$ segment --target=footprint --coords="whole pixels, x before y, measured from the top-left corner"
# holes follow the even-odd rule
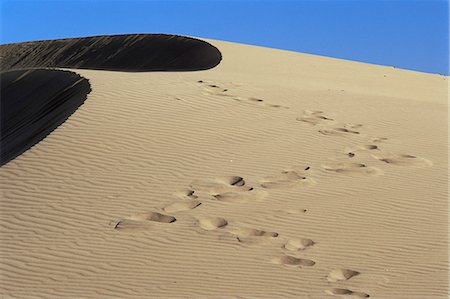
[[[141,213],[130,216],[127,219],[138,221],[152,221],[164,223],[171,223],[176,221],[176,218],[172,216],[161,214],[157,212],[147,212],[145,213]]]
[[[282,171],[279,175],[270,177],[263,178],[260,182],[260,186],[267,189],[288,188],[300,186],[306,186],[314,184],[314,180],[311,179],[305,176],[304,172],[311,168],[308,167],[303,170],[288,170]]]
[[[338,127],[336,128],[328,129],[324,129],[318,130],[318,132],[324,135],[331,136],[344,136],[350,134],[360,134],[360,132],[342,127]]]
[[[165,207],[163,210],[168,213],[175,213],[190,210],[194,209],[201,205],[201,202],[200,202],[196,200],[190,200],[188,201],[184,201],[176,202]]]
[[[274,108],[278,108],[291,109],[287,106],[283,106],[278,104],[268,104],[267,106]]]
[[[279,236],[279,234],[275,232],[270,232],[262,230],[255,229],[249,228],[236,228],[229,232],[234,235],[235,235],[239,238],[252,237],[271,237],[275,238]]]
[[[432,162],[426,159],[419,157],[411,155],[405,154],[382,154],[380,155],[372,155],[375,159],[379,159],[378,160],[390,165],[401,166],[409,166],[422,167],[431,166]]]
[[[324,115],[322,114],[325,112],[321,111],[311,111],[305,110],[302,115],[303,116],[297,117],[297,119],[295,120],[308,123],[312,125],[316,125],[324,121],[333,121],[335,120],[331,118]]]
[[[175,193],[176,196],[180,198],[189,199],[197,199],[198,197],[195,193],[195,191],[191,189],[184,189],[186,190],[181,190]]]
[[[141,213],[135,214],[131,216],[120,219],[116,221],[111,221],[110,224],[115,229],[121,230],[122,229],[135,229],[142,228],[142,226],[146,226],[149,222],[172,223],[176,221],[176,218],[172,216],[166,215],[161,214],[156,212],[147,212],[145,213]]]
[[[290,266],[314,266],[315,264],[315,262],[311,260],[307,259],[298,258],[291,256],[289,256],[285,255],[285,256],[272,259],[272,262],[276,264],[278,264]]]
[[[376,145],[370,144],[368,145],[363,145],[362,148],[368,150],[379,150],[379,147]]]
[[[381,143],[386,141],[387,139],[388,141],[388,138],[382,137],[377,137],[370,139],[370,142],[377,143]]]
[[[350,296],[358,298],[369,298],[370,296],[369,294],[361,292],[356,292],[348,289],[338,288],[333,288],[325,291],[326,293],[330,295],[343,296]]]
[[[230,176],[228,177],[224,177],[213,180],[209,180],[197,181],[191,184],[192,189],[205,193],[213,199],[225,202],[244,202],[250,200],[255,200],[263,198],[266,196],[266,192],[261,190],[254,190],[254,187],[246,186],[246,182],[243,177],[237,176]]]
[[[293,208],[291,209],[285,209],[277,210],[274,212],[278,215],[297,215],[307,213],[307,209],[299,208]]]
[[[360,272],[348,269],[346,269],[338,268],[331,271],[328,275],[326,279],[331,282],[344,281],[348,280],[351,278],[360,274]]]
[[[223,218],[218,217],[215,217],[211,218],[200,218],[198,219],[198,223],[199,225],[202,229],[210,231],[215,230],[221,228],[223,228],[228,225],[228,221]]]
[[[353,176],[376,176],[381,174],[382,173],[380,169],[374,167],[370,167],[363,163],[336,163],[332,165],[323,165],[323,169],[328,172],[333,172],[346,175]]]
[[[360,128],[364,125],[360,124],[347,123],[346,125],[345,123],[345,128],[355,129]]]
[[[213,195],[225,192],[238,191],[250,191],[254,188],[245,186],[246,184],[245,180],[239,176],[230,176],[228,177],[224,177],[216,179],[208,180],[200,180],[193,182],[190,186],[192,190],[204,192],[208,193]]]
[[[312,240],[307,238],[297,238],[295,239],[289,239],[283,247],[284,248],[290,251],[296,251],[303,250],[314,245],[316,243]]]
[[[245,181],[242,177],[238,176],[232,176],[224,178],[223,177],[223,181],[227,184],[231,185],[232,186],[236,186],[240,187],[245,185]]]
[[[227,88],[223,88],[220,86],[216,84],[209,83],[202,80],[199,80],[196,82],[200,84],[205,87],[203,87],[203,91],[205,94],[214,95],[227,95],[222,93],[228,91],[228,89]]]

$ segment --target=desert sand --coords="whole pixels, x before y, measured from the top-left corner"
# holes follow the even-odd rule
[[[331,298],[448,298],[448,77],[343,60],[213,40],[206,40],[222,52],[222,62],[213,69],[190,72],[149,72],[139,73],[70,69],[89,80],[92,90],[87,99],[62,125],[29,150],[0,168],[2,186],[0,224],[1,251],[0,290],[4,298]]]

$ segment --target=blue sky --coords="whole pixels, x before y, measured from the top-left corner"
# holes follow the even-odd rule
[[[134,33],[172,33],[216,39],[270,47],[385,65],[431,73],[449,74],[448,57],[448,13],[448,0],[342,0],[302,1],[210,0],[121,1],[117,0],[103,1],[95,0],[25,1],[17,0],[13,1],[1,0],[0,43],[7,43],[34,40],[109,34]]]

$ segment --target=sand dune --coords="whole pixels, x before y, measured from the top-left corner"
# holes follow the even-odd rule
[[[448,77],[265,48],[208,40],[223,53],[222,63],[212,69],[194,72],[164,72],[132,73],[91,70],[73,70],[90,81],[92,90],[84,104],[48,137],[0,169],[2,192],[0,221],[1,253],[0,265],[1,293],[6,298],[373,298],[448,298],[448,222],[447,95]]]

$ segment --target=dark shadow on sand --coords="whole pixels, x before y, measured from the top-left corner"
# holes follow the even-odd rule
[[[5,164],[21,154],[43,139],[66,120],[86,99],[88,94],[91,90],[88,80],[73,72],[56,70],[32,69],[34,70],[17,70],[0,73],[1,83],[0,137],[1,151],[1,165]]]
[[[220,51],[215,47],[204,41],[192,38],[174,35],[162,34],[132,34],[128,35],[116,35],[36,41],[12,44],[0,45],[0,65],[2,70],[30,68],[45,68],[50,67],[103,70],[136,72],[155,71],[189,71],[204,70],[212,68],[219,64],[222,57]]]

